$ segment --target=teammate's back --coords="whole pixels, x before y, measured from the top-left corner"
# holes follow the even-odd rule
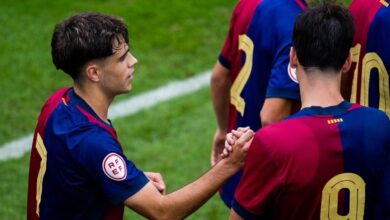
[[[390,83],[389,79],[390,61],[389,39],[390,33],[390,6],[384,1],[379,1],[353,0],[350,6],[350,10],[353,16],[356,30],[353,46],[351,50],[353,57],[354,67],[346,74],[344,74],[344,80],[342,88],[343,96],[352,102],[377,108],[385,112],[390,118]]]
[[[353,61],[350,51],[354,34],[354,25],[351,13],[342,5],[325,3],[313,7],[299,15],[294,25],[293,44],[290,54],[290,67],[296,67],[302,104],[302,110],[285,120],[260,129],[253,140],[245,164],[242,178],[235,195],[230,219],[295,219],[299,220],[310,219],[390,219],[390,137],[390,120],[385,113],[377,109],[350,103],[344,100],[340,92],[341,74],[348,71]],[[235,138],[240,136],[240,132],[235,132]],[[231,138],[227,143],[234,143]]]

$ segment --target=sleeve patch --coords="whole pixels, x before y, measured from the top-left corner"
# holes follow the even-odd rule
[[[296,72],[296,68],[292,68],[290,65],[290,62],[288,65],[288,74],[291,80],[295,82],[296,83],[298,83]]]
[[[115,153],[109,153],[104,159],[102,164],[102,168],[106,176],[113,180],[118,181],[123,181],[127,176],[127,171],[126,164],[123,158],[119,155]]]

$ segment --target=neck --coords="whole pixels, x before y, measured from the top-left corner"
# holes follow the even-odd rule
[[[300,90],[301,94],[302,108],[313,106],[327,107],[337,105],[344,100],[340,92],[341,73],[325,72],[327,73],[322,72],[318,69],[306,71],[306,72],[302,69],[298,70],[304,72],[300,76]]]
[[[113,100],[113,97],[107,97],[101,90],[97,89],[92,86],[82,86],[76,83],[74,85],[74,89],[75,93],[81,97],[92,109],[99,117],[99,118],[108,123],[109,123],[108,118],[108,109]]]

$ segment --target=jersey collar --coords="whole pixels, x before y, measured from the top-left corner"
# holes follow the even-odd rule
[[[86,102],[79,96],[74,92],[74,88],[70,88],[68,95],[69,93],[70,103],[76,104],[75,105],[80,107],[86,111],[99,121],[103,123],[103,124],[107,126],[112,127],[111,121],[109,119],[109,123],[108,123],[100,118]]]
[[[314,106],[304,108],[297,114],[306,115],[313,115],[322,116],[335,115],[339,115],[343,114],[349,110],[351,108],[352,104],[346,101],[342,101],[340,104],[333,106],[326,107]]]

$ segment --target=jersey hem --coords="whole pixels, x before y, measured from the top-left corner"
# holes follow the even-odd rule
[[[300,96],[299,91],[291,90],[276,88],[268,88],[266,94],[265,98],[284,98],[293,100],[298,101],[300,101]]]
[[[225,68],[229,69],[231,68],[231,64],[228,60],[224,58],[222,54],[220,54],[218,58],[218,60]]]
[[[244,208],[234,199],[232,203],[232,209],[240,216],[245,219],[262,219],[261,217],[252,213],[248,211]]]

